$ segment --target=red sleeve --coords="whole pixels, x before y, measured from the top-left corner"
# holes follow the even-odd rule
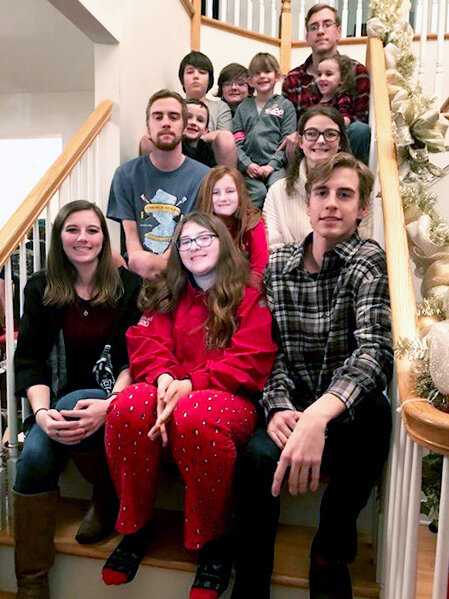
[[[370,81],[368,71],[364,65],[356,62],[354,68],[354,72],[356,79],[355,101],[354,108],[354,118],[367,123],[369,115],[369,107]]]
[[[336,103],[336,107],[343,116],[348,118],[353,122],[354,116],[354,105],[350,94],[346,93],[342,93],[337,96]]]
[[[276,346],[272,340],[271,329],[272,319],[265,299],[256,288],[246,288],[244,297],[237,311],[237,316],[239,323],[239,328],[233,336],[229,347],[225,349],[221,357],[216,360],[209,360],[204,367],[189,374],[194,389],[200,389],[215,388],[234,393],[252,394],[262,390],[269,376],[276,354]]]
[[[265,267],[267,265],[269,258],[269,254],[266,234],[264,221],[261,219],[259,223],[245,234],[245,244],[249,253],[250,269],[252,274],[255,275],[254,279],[257,284],[261,283]]]
[[[130,373],[134,380],[140,382],[144,381],[154,385],[160,373],[170,373],[175,379],[178,362],[173,353],[173,347],[172,320],[170,315],[161,313],[151,314],[145,313],[141,318],[138,324],[129,328],[126,335],[130,365]]]

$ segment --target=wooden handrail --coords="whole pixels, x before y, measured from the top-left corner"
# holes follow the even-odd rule
[[[391,116],[385,71],[385,60],[382,42],[376,38],[368,38],[367,63],[371,78],[376,127],[375,135],[377,144],[379,177],[382,194],[385,230],[385,237],[392,317],[393,338],[396,343],[401,338],[417,338],[418,332],[414,292],[399,181],[396,149],[393,138]],[[396,365],[398,377],[399,397],[402,407],[403,421],[408,435],[420,445],[440,453],[449,454],[449,415],[443,413],[418,397],[415,390],[411,364],[408,360],[396,359]]]
[[[9,219],[0,231],[0,268],[4,265],[31,227],[39,214],[43,211],[59,188],[75,167],[77,163],[93,142],[111,116],[113,104],[111,100],[103,100],[91,114],[76,134],[71,139],[61,154],[35,186]]]

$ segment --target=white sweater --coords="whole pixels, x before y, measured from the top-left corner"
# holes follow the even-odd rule
[[[270,186],[269,190],[264,203],[263,214],[266,226],[269,250],[272,251],[286,244],[301,242],[311,230],[310,222],[306,212],[306,194],[305,190],[306,174],[306,160],[301,160],[299,168],[299,176],[295,186],[295,192],[293,196],[288,196],[286,190],[286,179],[280,179]]]

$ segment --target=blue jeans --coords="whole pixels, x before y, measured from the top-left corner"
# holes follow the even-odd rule
[[[24,446],[18,466],[14,490],[22,494],[36,494],[51,491],[58,488],[59,477],[67,462],[73,452],[83,453],[90,452],[104,445],[104,426],[92,435],[75,445],[65,445],[51,439],[35,422],[26,437]],[[61,398],[56,405],[56,410],[73,409],[79,400],[88,398],[101,399],[106,399],[105,391],[98,389],[84,389],[72,392]]]
[[[359,160],[368,166],[370,148],[371,134],[371,130],[369,125],[360,121],[355,120],[347,127],[346,131],[350,144],[353,155]]]

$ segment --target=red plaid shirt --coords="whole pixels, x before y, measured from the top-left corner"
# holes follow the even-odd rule
[[[315,83],[314,76],[308,73],[308,69],[312,62],[312,55],[310,55],[305,62],[305,63],[290,71],[284,79],[282,90],[283,95],[293,103],[296,109],[298,117],[301,111],[315,104],[320,103],[322,96]],[[369,75],[365,66],[352,59],[356,82],[355,85],[353,118],[368,123],[369,104],[370,84]]]

